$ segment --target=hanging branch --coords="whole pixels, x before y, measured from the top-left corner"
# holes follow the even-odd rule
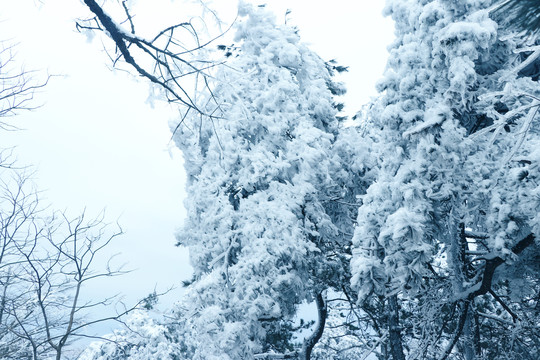
[[[503,300],[491,289],[488,290],[490,291],[488,291],[499,304],[511,315],[514,323],[518,320],[519,320],[519,317],[511,310],[509,306],[505,304]]]
[[[85,21],[85,24],[76,23],[77,30],[103,31],[115,44],[119,55],[113,58],[114,66],[120,60],[124,61],[136,70],[138,74],[165,90],[168,102],[177,103],[187,108],[187,111],[192,110],[212,118],[212,114],[206,114],[197,103],[194,95],[187,91],[185,87],[187,82],[183,78],[192,75],[197,82],[200,75],[205,81],[210,75],[207,71],[221,63],[205,60],[194,60],[186,58],[195,53],[225,34],[228,29],[223,33],[205,43],[201,43],[196,30],[192,24],[188,22],[180,23],[170,26],[161,31],[151,40],[144,39],[136,35],[133,20],[125,1],[121,2],[130,27],[130,32],[125,31],[120,25],[111,18],[95,0],[84,0],[84,2],[96,17]],[[187,48],[176,38],[175,33],[181,30],[187,30],[197,44],[192,48]],[[132,48],[139,49],[139,56],[135,56]],[[149,61],[150,66],[142,66]],[[208,81],[204,83],[208,87]]]

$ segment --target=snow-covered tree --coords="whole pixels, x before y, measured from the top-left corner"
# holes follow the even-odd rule
[[[81,360],[146,360],[150,359],[169,360],[173,360],[186,359],[183,355],[184,351],[181,340],[178,336],[181,332],[179,327],[182,323],[161,323],[157,320],[153,319],[148,312],[141,309],[135,311],[126,319],[125,323],[126,327],[123,329],[116,330],[102,341],[92,343],[79,358]]]
[[[462,356],[467,359],[491,355],[493,341],[506,348],[498,356],[525,358],[538,352],[538,345],[529,331],[520,343],[508,340],[518,324],[510,331],[502,331],[496,336],[486,329],[498,321],[526,318],[511,311],[538,295],[538,278],[530,259],[538,254],[535,238],[538,208],[535,166],[538,138],[533,126],[538,106],[537,48],[521,42],[488,16],[494,1],[388,1],[387,11],[395,20],[397,38],[391,48],[387,71],[378,88],[383,93],[371,109],[369,128],[374,141],[373,152],[377,161],[376,180],[363,196],[355,232],[352,264],[353,284],[363,302],[375,295],[386,296],[388,305],[388,345],[393,359],[414,358],[428,358]],[[516,303],[507,294],[516,269],[521,269],[519,279],[528,285],[516,294],[519,299]]]
[[[188,217],[184,227],[178,234],[179,244],[189,248],[195,275],[187,297],[191,307],[190,324],[194,359],[245,359],[260,354],[296,352],[291,343],[292,321],[300,302],[316,300],[321,312],[325,306],[322,292],[329,287],[340,287],[346,272],[341,249],[348,244],[347,237],[333,221],[336,211],[345,211],[345,207],[336,206],[336,200],[341,199],[347,191],[345,185],[346,173],[339,177],[341,160],[332,149],[338,130],[333,94],[341,94],[344,90],[330,79],[332,68],[301,43],[295,28],[276,25],[272,15],[264,9],[241,4],[239,13],[242,18],[237,25],[236,44],[231,50],[230,60],[217,72],[212,92],[207,94],[199,108],[211,116],[188,116],[179,124],[174,124],[176,142],[183,152],[188,179]],[[313,345],[307,341],[302,352],[309,353]]]

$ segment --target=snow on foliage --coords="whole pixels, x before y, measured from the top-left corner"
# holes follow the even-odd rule
[[[339,167],[340,158],[331,151],[338,129],[331,88],[336,88],[326,64],[303,44],[293,28],[276,25],[273,16],[264,9],[241,3],[239,13],[241,18],[236,27],[236,46],[229,62],[216,73],[212,93],[203,94],[200,100],[206,113],[213,116],[188,116],[178,127],[175,140],[184,154],[188,179],[188,217],[184,227],[178,234],[178,243],[189,248],[195,273],[194,282],[189,288],[186,301],[193,318],[189,323],[194,352],[192,359],[246,359],[256,353],[271,351],[291,351],[291,325],[299,303],[311,299],[339,276],[341,262],[326,257],[326,250],[341,237],[325,206],[333,192],[342,192],[333,175]]]
[[[471,337],[473,314],[484,313],[479,304],[487,300],[475,300],[495,288],[504,293],[507,289],[499,287],[512,278],[501,270],[494,281],[489,283],[498,264],[505,263],[504,271],[529,264],[518,254],[531,244],[529,235],[536,237],[539,204],[534,195],[539,192],[535,173],[528,170],[536,164],[537,132],[533,126],[538,106],[538,74],[519,49],[526,45],[508,34],[490,18],[488,9],[494,1],[388,1],[387,10],[396,22],[396,40],[391,48],[387,72],[378,87],[382,94],[372,107],[368,128],[374,143],[373,156],[379,160],[376,167],[376,180],[363,195],[353,240],[352,283],[362,302],[375,295],[391,297],[400,294],[404,308],[410,306],[409,301],[421,301],[423,311],[417,321],[438,324],[432,333],[421,329],[420,324],[409,324],[423,333],[410,355],[424,358],[442,352],[443,357],[449,356],[461,334]],[[477,355],[491,353],[488,348],[473,347],[472,340],[461,340],[457,345],[467,358],[476,351]],[[436,331],[445,332],[448,321],[456,321],[459,330],[453,335],[450,328],[446,347],[434,340]],[[450,310],[442,307],[446,301],[462,315],[444,319]],[[521,359],[527,346],[505,348]],[[467,238],[467,228],[487,235],[477,238]],[[530,288],[538,287],[538,278],[527,278]],[[504,305],[493,296],[489,301],[497,308]],[[429,291],[439,291],[435,299]]]
[[[146,360],[151,359],[168,360],[179,359],[183,358],[182,351],[181,342],[171,334],[171,330],[150,317],[148,313],[142,310],[138,310],[131,314],[126,321],[126,329],[120,330],[116,330],[111,334],[106,336],[106,340],[92,343],[78,359],[83,360]]]

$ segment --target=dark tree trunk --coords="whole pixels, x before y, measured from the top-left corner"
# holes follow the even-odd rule
[[[317,326],[312,335],[306,339],[304,341],[301,358],[303,360],[310,360],[312,351],[315,346],[322,336],[325,326],[327,315],[327,305],[322,293],[318,293],[315,300],[317,306],[318,316],[318,321]]]
[[[397,295],[393,295],[388,298],[388,318],[387,316],[389,330],[389,334],[390,352],[392,356],[392,360],[405,360],[401,336],[401,330],[399,318],[399,306],[397,298]]]

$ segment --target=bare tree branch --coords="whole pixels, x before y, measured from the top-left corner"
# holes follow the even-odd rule
[[[51,76],[47,76],[45,80],[37,83],[34,79],[35,72],[14,68],[14,61],[15,58],[13,46],[2,46],[0,49],[0,129],[5,130],[13,130],[17,128],[14,124],[7,122],[5,118],[13,116],[20,110],[34,110],[37,106],[32,103],[36,91],[46,86]]]
[[[176,103],[186,108],[186,112],[193,110],[212,118],[213,114],[206,114],[196,100],[196,91],[192,92],[186,90],[186,86],[191,83],[196,90],[199,78],[206,79],[211,77],[209,70],[222,63],[199,59],[193,57],[197,52],[223,36],[227,31],[205,42],[201,42],[197,31],[191,22],[182,22],[165,28],[150,40],[145,39],[136,35],[135,26],[132,15],[125,1],[120,2],[131,31],[126,31],[121,28],[121,24],[114,21],[95,0],[83,0],[95,17],[76,24],[78,30],[99,31],[105,32],[114,43],[119,54],[111,58],[114,66],[121,59],[132,67],[138,74],[164,90],[168,101],[172,103]],[[195,46],[186,46],[177,37],[177,33],[182,30],[186,31],[194,42]],[[209,82],[205,81],[204,85],[209,88]],[[184,77],[193,77],[189,80],[185,80]],[[136,50],[139,55],[134,55]]]

